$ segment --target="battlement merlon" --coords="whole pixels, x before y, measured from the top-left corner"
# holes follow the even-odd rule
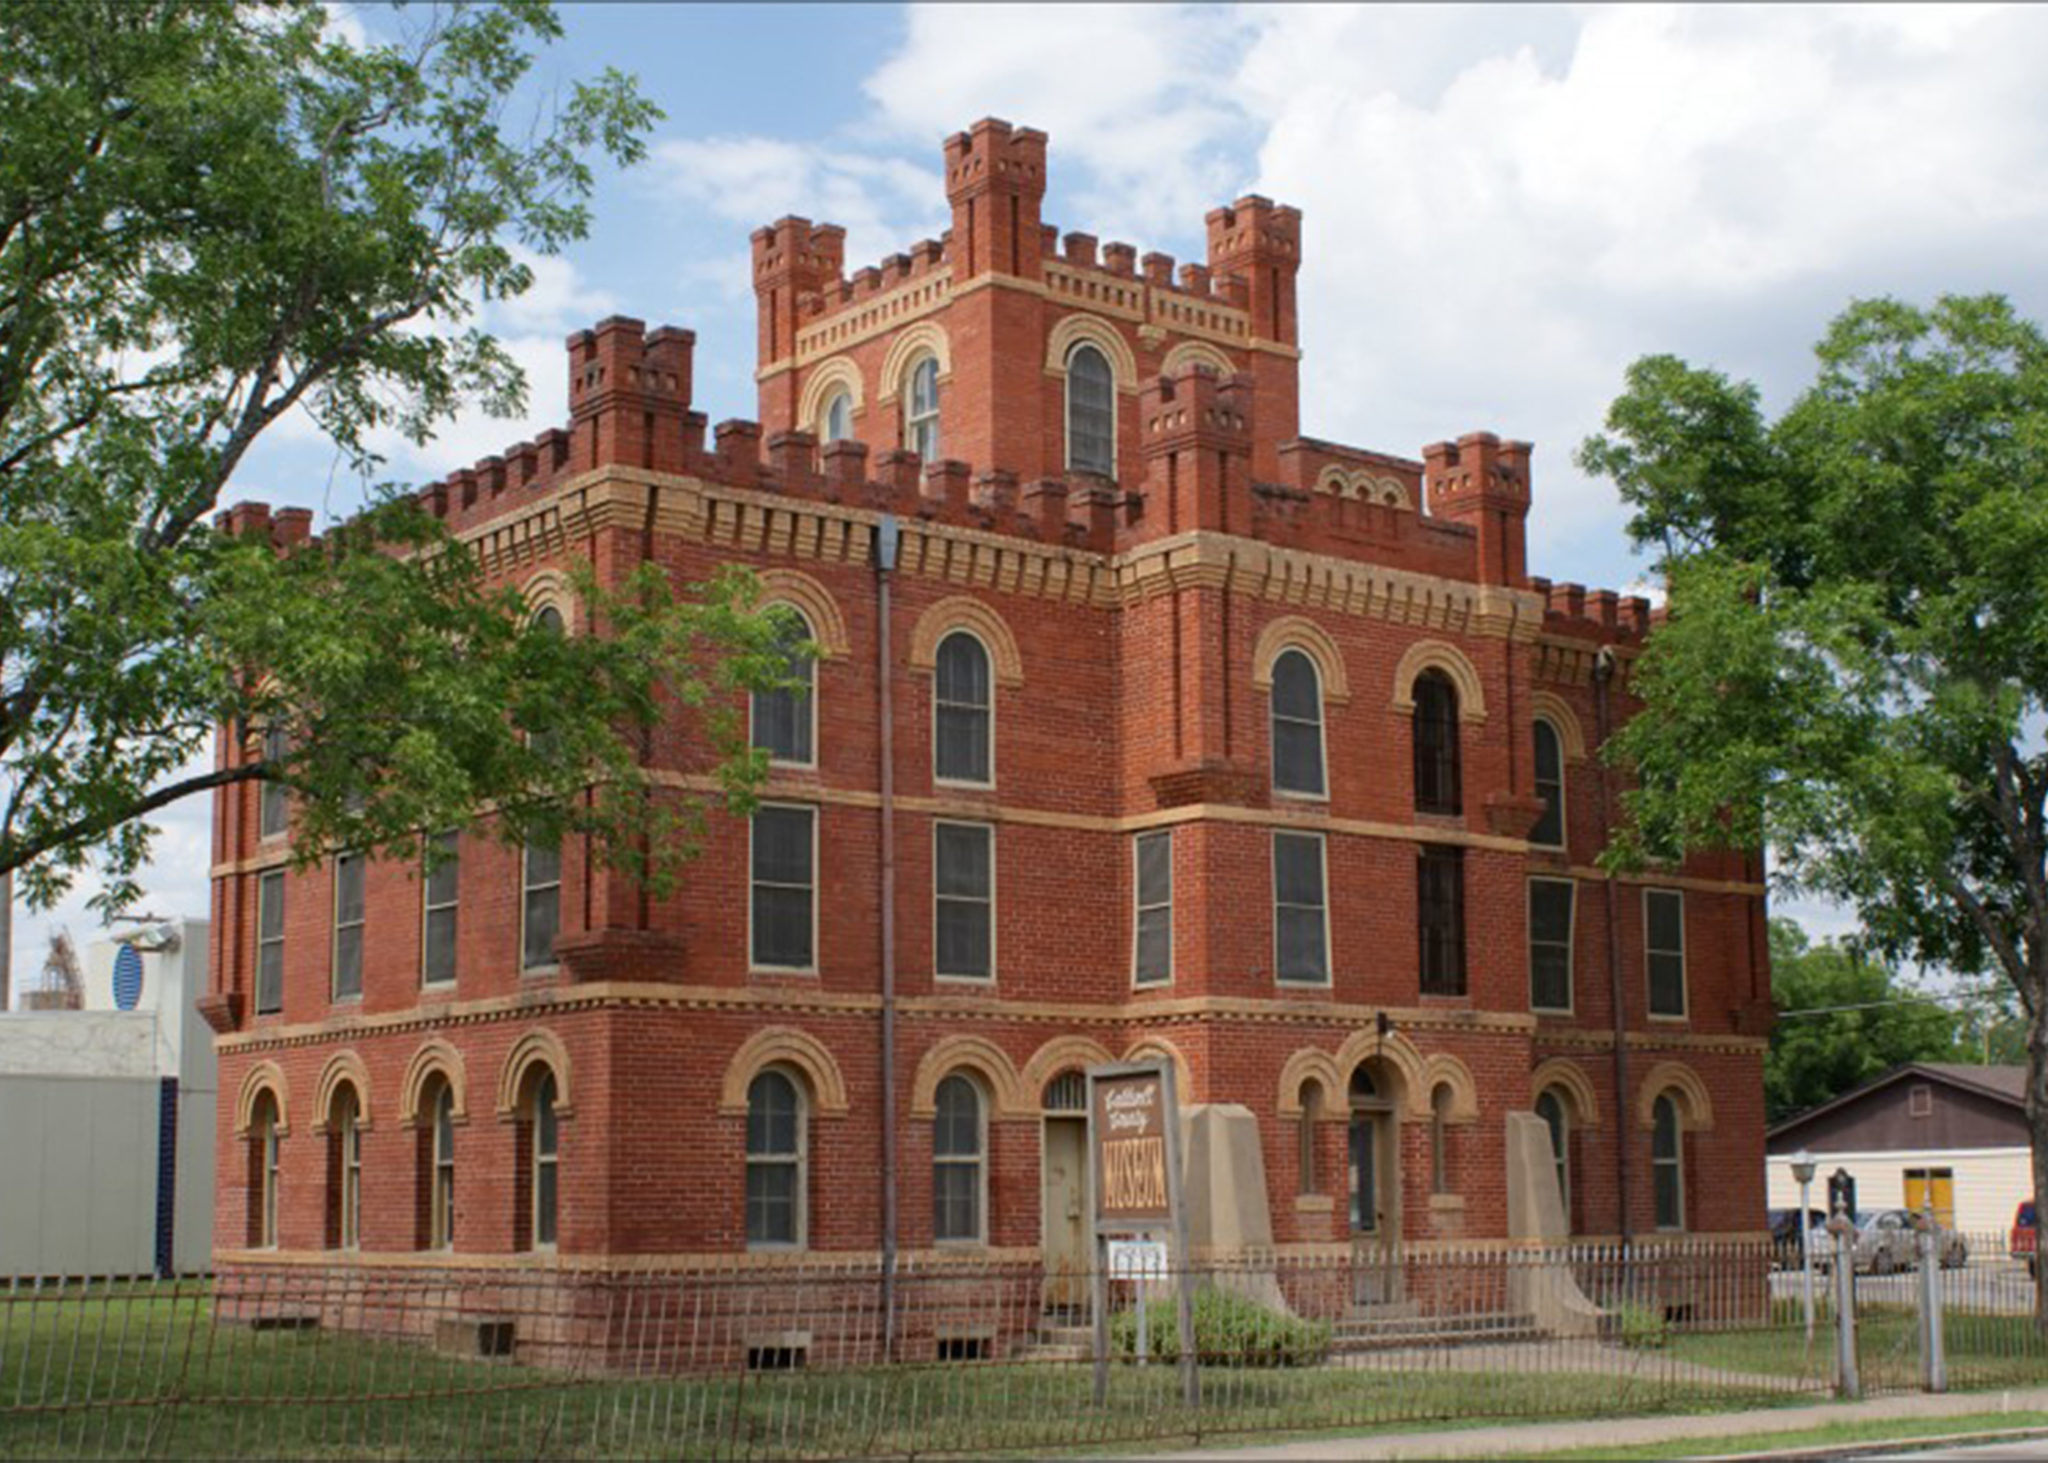
[[[832,223],[818,224],[797,216],[786,216],[772,224],[755,230],[751,236],[753,277],[758,319],[757,360],[764,365],[794,357],[798,322],[822,300],[839,296],[844,290],[845,229]]]
[[[946,140],[943,149],[947,194],[952,210],[951,236],[955,285],[984,273],[1000,273],[1036,281],[1041,277],[1046,241],[1041,214],[1046,185],[1047,135],[1033,128],[1016,128],[1001,119],[984,118]]]
[[[1460,437],[1456,443],[1439,442],[1424,448],[1426,501],[1433,516],[1470,525],[1478,535],[1479,575],[1483,583],[1518,585],[1526,580],[1526,520],[1530,504],[1530,459],[1534,449],[1531,443],[1501,439],[1491,432],[1473,432]]]
[[[579,469],[606,462],[631,464],[665,472],[684,472],[687,462],[686,437],[693,387],[694,332],[669,325],[649,332],[641,319],[614,315],[568,337],[571,462]]]

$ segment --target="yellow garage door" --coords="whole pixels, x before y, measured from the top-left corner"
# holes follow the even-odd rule
[[[1937,1223],[1944,1229],[1952,1229],[1954,1220],[1954,1189],[1953,1170],[1948,1168],[1921,1168],[1904,1170],[1904,1202],[1906,1208],[1917,1213],[1931,1200]]]

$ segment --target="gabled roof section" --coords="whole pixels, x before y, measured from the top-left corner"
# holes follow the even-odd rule
[[[1913,1079],[1935,1082],[2024,1109],[2026,1068],[2018,1065],[1982,1066],[1954,1063],[1909,1063],[1883,1074],[1830,1101],[1808,1109],[1769,1127],[1765,1135],[1768,1143],[1802,1127],[1817,1118],[1861,1100],[1885,1088]]]

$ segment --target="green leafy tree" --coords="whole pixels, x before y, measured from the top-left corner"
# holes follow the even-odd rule
[[[281,780],[296,797],[300,859],[336,845],[416,854],[419,830],[461,824],[482,807],[506,840],[589,831],[604,855],[663,885],[689,851],[702,806],[654,793],[639,754],[657,721],[695,715],[729,798],[743,805],[761,767],[741,744],[737,692],[781,677],[773,617],[753,612],[743,574],[688,592],[652,569],[603,590],[582,574],[582,610],[605,634],[561,636],[535,630],[517,599],[405,496],[387,492],[317,549],[287,554],[212,531],[208,520],[252,446],[289,411],[303,410],[365,474],[380,432],[420,441],[465,401],[506,416],[524,407],[521,373],[475,318],[479,302],[515,297],[532,284],[518,248],[549,254],[586,233],[594,165],[637,161],[657,111],[616,71],[569,86],[529,113],[521,89],[537,48],[560,34],[555,14],[536,0],[382,14],[389,37],[350,45],[316,6],[207,0],[73,0],[0,6],[0,870],[17,874],[31,902],[48,905],[86,868],[97,870],[109,908],[132,899],[157,808],[243,779]],[[288,734],[250,765],[190,770],[218,726],[245,735],[273,725]]]
[[[1766,1116],[1773,1122],[1828,1101],[1906,1062],[1966,1060],[1958,1045],[1958,1016],[1941,1004],[1925,999],[1886,968],[1832,942],[1812,943],[1795,921],[1774,917],[1769,928],[1773,991],[1780,1014],[1765,1061]]]
[[[1638,664],[1632,683],[1647,707],[1617,739],[1615,754],[1640,772],[1643,790],[1630,798],[1639,831],[1610,854],[1623,862],[1659,840],[1772,847],[1779,881],[1849,903],[1878,951],[1964,972],[1997,971],[2027,1019],[2028,1107],[2037,1188],[2048,1194],[2048,758],[2042,735],[2048,708],[2048,340],[2001,297],[1943,298],[1925,310],[1887,299],[1852,304],[1817,345],[1818,378],[1778,419],[1767,420],[1755,388],[1666,356],[1637,361],[1601,435],[1581,447],[1581,465],[1613,479],[1633,511],[1632,534],[1660,552],[1673,612]]]

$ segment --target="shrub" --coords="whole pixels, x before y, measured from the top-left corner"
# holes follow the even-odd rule
[[[1241,1296],[1213,1288],[1203,1288],[1192,1299],[1196,1351],[1202,1362],[1258,1366],[1296,1366],[1317,1363],[1327,1354],[1332,1336],[1331,1324],[1294,1317]],[[1179,1360],[1177,1302],[1169,1298],[1151,1302],[1145,1307],[1150,1358],[1161,1361]],[[1114,1355],[1125,1359],[1135,1354],[1137,1317],[1134,1309],[1124,1309],[1111,1316],[1111,1348]]]
[[[1620,1341],[1626,1347],[1647,1349],[1662,1348],[1670,1340],[1672,1329],[1662,1309],[1633,1302],[1625,1302],[1620,1308]]]

